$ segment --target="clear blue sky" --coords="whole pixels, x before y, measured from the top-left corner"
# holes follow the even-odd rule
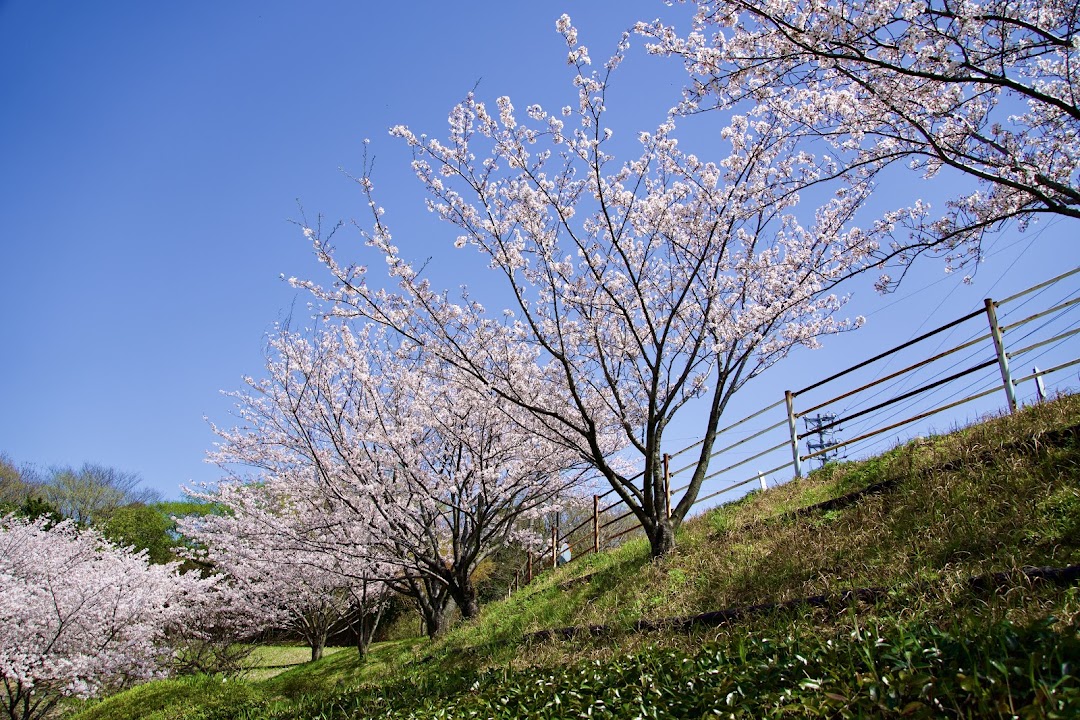
[[[202,461],[214,438],[203,417],[228,425],[229,402],[218,393],[240,387],[242,375],[261,373],[264,333],[295,304],[301,313],[308,300],[279,280],[279,274],[321,278],[308,246],[290,219],[324,213],[330,220],[364,218],[361,198],[343,171],[360,172],[362,138],[371,138],[380,197],[400,245],[414,257],[438,256],[456,234],[425,215],[404,147],[385,134],[396,123],[442,133],[447,110],[476,84],[487,99],[508,93],[520,109],[533,102],[556,108],[572,100],[563,42],[553,29],[557,16],[567,11],[598,60],[635,19],[685,16],[686,8],[669,9],[659,0],[542,3],[148,2],[69,3],[52,0],[0,0],[0,320],[0,451],[19,464],[50,465],[96,462],[139,473],[147,485],[175,497],[181,483],[215,480],[219,472]],[[1021,257],[1033,234],[1002,239],[1002,252],[980,272],[974,290],[940,282],[941,266],[927,263],[909,281],[916,295],[875,315],[860,340],[772,370],[777,387],[913,331],[946,296],[946,307],[967,311],[993,286],[995,294],[1028,284],[1078,260],[1068,229],[1054,228]],[[677,98],[679,70],[636,52],[623,72],[616,101],[624,133],[653,128]],[[882,299],[860,289],[851,312],[866,314],[907,294]],[[483,284],[451,261],[439,267],[444,284]],[[997,280],[1018,256],[1021,261],[1004,281]]]

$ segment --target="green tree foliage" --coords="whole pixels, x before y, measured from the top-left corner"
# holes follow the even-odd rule
[[[114,509],[101,527],[103,534],[118,545],[131,546],[138,550],[146,550],[150,561],[154,563],[165,563],[176,559],[173,551],[175,524],[161,509],[158,505],[148,505],[141,503],[133,503]]]
[[[20,505],[14,510],[15,514],[25,517],[32,521],[42,517],[47,517],[51,518],[53,522],[58,522],[64,518],[57,508],[47,501],[36,495],[28,495]]]

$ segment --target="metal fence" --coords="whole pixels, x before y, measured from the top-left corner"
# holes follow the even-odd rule
[[[929,429],[927,420],[965,406],[983,414],[1006,406],[1012,413],[1023,403],[1017,388],[1034,388],[1033,401],[1041,401],[1050,389],[1065,389],[1066,371],[1080,364],[1080,350],[1073,339],[1080,331],[1080,317],[1074,313],[1080,303],[1080,267],[1000,300],[985,299],[984,306],[797,390],[778,392],[776,401],[719,430],[710,458],[710,472],[694,505],[701,509],[737,499],[749,491],[803,476],[809,462],[867,455]],[[594,496],[590,513],[586,508],[563,527],[555,519],[548,548],[541,556],[531,558],[518,574],[518,584],[528,582],[540,567],[551,567],[613,546],[641,525],[612,490]],[[700,441],[664,456],[664,467],[672,505],[685,490],[700,453]],[[695,459],[684,466],[679,458],[695,449]],[[1017,373],[1021,363],[1032,371]],[[956,423],[956,412],[944,418]]]

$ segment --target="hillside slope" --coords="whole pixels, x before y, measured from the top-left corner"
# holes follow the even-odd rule
[[[546,573],[507,600],[487,606],[477,621],[457,626],[435,644],[420,641],[383,646],[366,666],[347,652],[261,682],[212,683],[198,678],[150,684],[87,707],[74,717],[93,718],[615,717],[867,717],[1080,717],[1080,597],[1075,586],[1080,564],[1080,398],[1071,396],[944,435],[919,440],[866,461],[839,464],[701,515],[681,529],[675,554],[652,563],[642,540]]]

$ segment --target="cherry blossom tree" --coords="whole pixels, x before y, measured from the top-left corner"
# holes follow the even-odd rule
[[[1080,217],[1080,105],[1076,102],[1080,68],[1080,7],[1075,0],[874,0],[862,2],[823,0],[697,0],[693,26],[683,34],[659,22],[639,24],[638,31],[653,39],[652,51],[683,57],[692,80],[681,113],[736,107],[745,100],[757,104],[757,111],[782,116],[798,131],[827,142],[828,176],[864,179],[900,162],[930,177],[943,170],[959,172],[977,181],[978,189],[955,194],[934,218],[921,203],[907,222],[911,237],[896,241],[890,252],[904,264],[927,248],[944,254],[951,267],[978,258],[984,233],[1014,219],[1022,227],[1038,216]]]
[[[380,573],[378,565],[355,550],[362,542],[361,538],[343,536],[344,524],[335,521],[316,493],[298,493],[295,484],[275,478],[266,478],[254,483],[223,482],[212,490],[187,490],[191,497],[228,508],[229,513],[181,519],[179,526],[182,533],[205,548],[202,555],[215,568],[227,574],[252,606],[261,610],[263,628],[288,628],[302,636],[310,647],[312,662],[321,658],[329,635],[355,621],[354,615],[378,618],[386,588],[371,580]],[[358,641],[358,649],[364,654],[374,628],[369,621]]]
[[[111,689],[165,674],[171,658],[168,631],[189,621],[189,601],[202,595],[214,581],[176,572],[176,565],[150,565],[144,553],[115,546],[94,530],[77,528],[71,520],[51,526],[46,518],[31,521],[10,515],[0,518],[0,681],[3,685],[2,704],[7,717],[18,720],[46,717],[63,696],[90,697],[105,689]]]
[[[393,598],[392,590],[389,584],[379,579],[377,574],[369,574],[365,572],[349,586],[348,590],[352,603],[348,621],[354,635],[358,653],[361,658],[366,658],[370,646],[378,629],[384,613]]]
[[[339,260],[331,231],[303,228],[334,280],[331,285],[293,279],[333,307],[332,315],[378,322],[468,375],[531,420],[533,430],[590,463],[607,481],[641,522],[656,557],[668,552],[706,477],[719,420],[733,394],[797,345],[814,346],[818,337],[856,326],[833,317],[845,301],[829,291],[838,280],[871,262],[888,220],[862,230],[851,225],[870,185],[847,186],[815,210],[802,210],[782,181],[795,177],[808,184],[822,171],[815,158],[799,150],[782,117],[736,116],[721,135],[730,152],[715,163],[679,149],[675,121],[665,120],[655,132],[636,135],[641,150],[625,163],[616,163],[613,131],[605,126],[609,86],[628,46],[627,36],[602,70],[592,72],[590,56],[565,15],[557,25],[567,42],[577,96],[575,104],[552,114],[533,104],[521,118],[506,96],[492,110],[471,94],[450,112],[448,139],[433,139],[400,125],[391,131],[414,149],[413,168],[428,192],[428,208],[456,229],[456,247],[477,249],[508,291],[509,308],[494,318],[467,289],[458,298],[436,291],[395,245],[367,174],[360,181],[374,215],[365,241],[384,257],[398,288],[369,284],[366,266]],[[670,422],[694,400],[704,439],[688,488],[669,505],[662,467],[664,434]]]
[[[251,391],[237,396],[243,428],[217,431],[223,440],[215,461],[257,468],[267,477],[307,477],[317,484],[326,512],[335,514],[337,525],[362,521],[366,535],[364,543],[344,543],[345,551],[388,566],[379,579],[416,599],[431,635],[439,633],[447,600],[452,597],[466,619],[475,616],[479,610],[472,576],[479,563],[519,533],[525,520],[558,507],[568,481],[562,474],[576,458],[532,429],[528,420],[514,416],[506,402],[449,364],[440,362],[422,347],[375,329],[332,326],[307,336],[285,329],[271,340],[266,380],[249,380]]]
[[[236,675],[248,667],[247,661],[254,649],[253,641],[265,630],[268,614],[265,607],[253,603],[250,594],[221,572],[204,576],[205,587],[198,593],[191,595],[186,600],[184,620],[170,627],[168,633],[169,641],[174,650],[169,666],[171,675],[207,674]]]

